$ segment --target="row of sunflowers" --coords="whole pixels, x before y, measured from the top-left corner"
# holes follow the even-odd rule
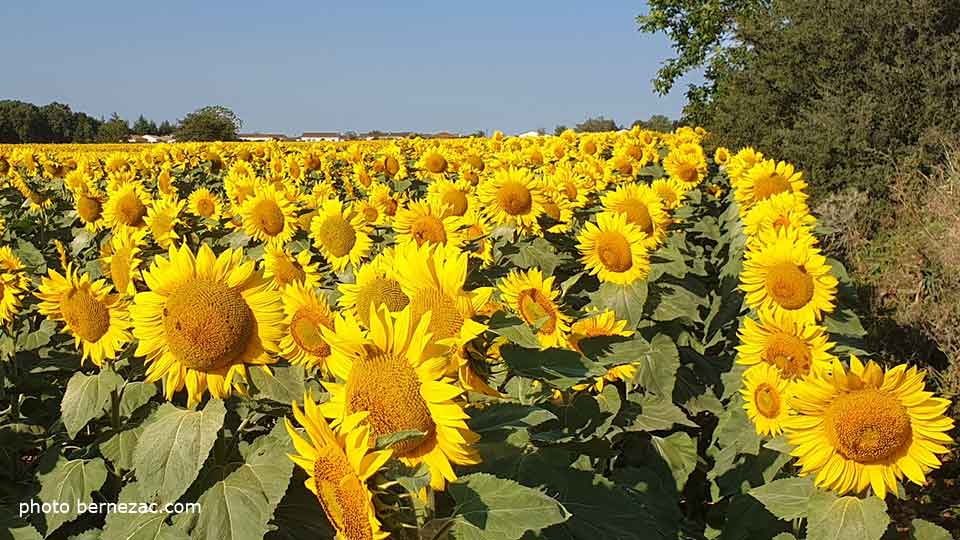
[[[754,152],[705,151],[703,129],[658,133],[635,128],[624,132],[529,138],[506,137],[306,144],[228,143],[128,146],[0,146],[2,239],[0,313],[4,462],[0,517],[21,538],[81,538],[567,538],[832,537],[836,505],[859,504],[868,535],[889,523],[883,501],[888,492],[904,496],[901,480],[923,483],[950,445],[947,401],[925,391],[922,371],[859,362],[862,327],[838,301],[843,267],[820,254],[799,171]],[[42,507],[61,499],[106,505],[93,513]],[[146,513],[117,511],[122,504],[153,504]]]

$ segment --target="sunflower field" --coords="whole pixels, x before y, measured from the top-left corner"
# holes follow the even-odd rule
[[[685,126],[669,134],[642,130],[543,137],[488,137],[316,143],[227,143],[152,145],[0,146],[0,539],[153,540],[207,539],[592,540],[638,539],[809,540],[950,539],[950,531],[924,520],[893,521],[887,506],[914,497],[952,451],[953,420],[919,368],[870,361],[844,267],[821,252],[801,170],[753,150],[705,149],[706,132]]]

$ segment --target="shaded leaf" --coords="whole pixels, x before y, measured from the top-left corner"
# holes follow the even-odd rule
[[[61,406],[62,419],[69,435],[72,439],[90,420],[101,416],[109,409],[111,401],[111,392],[117,390],[123,383],[123,379],[117,374],[111,370],[103,370],[96,374],[88,376],[79,371],[74,374],[68,382]]]

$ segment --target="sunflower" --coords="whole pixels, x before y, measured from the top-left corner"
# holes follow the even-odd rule
[[[231,203],[239,207],[250,197],[255,193],[257,186],[257,181],[251,169],[249,175],[247,175],[247,170],[250,166],[244,162],[235,162],[230,171],[224,178],[224,187],[227,195]],[[234,170],[235,166],[237,169],[236,173]]]
[[[713,157],[714,161],[718,166],[723,167],[727,165],[731,158],[730,151],[725,147],[717,147],[714,153]]]
[[[149,196],[140,183],[135,181],[122,184],[110,192],[103,209],[103,217],[105,224],[115,230],[127,227],[134,228],[143,228],[146,224],[144,219],[147,215],[148,209],[151,205]]]
[[[440,176],[448,170],[449,164],[447,160],[441,152],[436,149],[427,149],[421,156],[417,164],[418,169],[434,175]]]
[[[409,304],[409,298],[404,291],[395,275],[395,261],[392,249],[387,249],[379,255],[371,262],[361,265],[356,273],[356,283],[343,283],[338,286],[341,295],[338,301],[340,306],[345,312],[350,313],[365,327],[369,326],[371,310],[385,305],[390,312],[398,312]]]
[[[515,226],[521,233],[538,234],[540,229],[537,219],[542,212],[545,199],[538,183],[528,169],[510,168],[496,171],[492,177],[478,185],[478,199],[490,220],[497,224],[507,224]]]
[[[179,214],[185,205],[184,201],[169,196],[165,196],[152,202],[144,219],[152,234],[158,246],[162,249],[168,249],[179,236],[175,231],[175,226],[179,224]]]
[[[811,239],[799,229],[782,229],[761,235],[758,248],[747,250],[744,261],[740,287],[746,294],[746,303],[755,310],[771,310],[774,316],[782,320],[791,320],[806,324],[814,324],[821,319],[823,314],[833,312],[838,280],[830,274],[831,270],[825,258],[813,244]]]
[[[350,206],[346,206],[338,199],[325,200],[318,210],[318,215],[314,217],[311,223],[310,235],[321,254],[331,265],[335,271],[341,271],[349,264],[356,268],[362,259],[367,256],[373,243],[368,234],[368,227],[362,215],[352,212]]]
[[[219,197],[206,188],[201,187],[194,190],[190,195],[188,199],[188,208],[191,213],[196,216],[213,220],[218,220],[222,212],[222,204]]]
[[[279,296],[255,268],[255,263],[245,259],[241,250],[227,249],[217,257],[208,245],[203,244],[195,255],[186,245],[171,248],[167,257],[158,256],[143,276],[150,290],[136,294],[131,310],[135,336],[140,340],[135,355],[146,358],[148,364],[146,381],[151,382],[164,378],[166,399],[187,385],[189,406],[197,405],[207,387],[213,397],[224,399],[230,395],[236,376],[246,380],[246,364],[268,364],[276,361],[269,353],[274,351],[282,333],[282,304]]]
[[[729,161],[725,169],[730,179],[731,184],[734,188],[738,187],[745,174],[755,165],[763,160],[763,154],[757,151],[751,147],[747,147],[737,152]]]
[[[25,272],[22,262],[9,246],[2,246],[0,250],[0,324],[9,324],[20,310],[23,294],[31,281]]]
[[[476,208],[471,208],[464,217],[464,225],[466,226],[463,232],[466,241],[475,247],[468,252],[470,257],[479,259],[485,266],[493,263],[492,242],[489,237],[491,230],[490,225],[482,211]]]
[[[296,282],[283,289],[284,326],[287,330],[280,343],[280,355],[295,365],[301,365],[311,368],[324,368],[331,349],[321,334],[321,327],[333,330],[333,315],[327,303],[326,299],[316,293],[314,288],[305,286],[301,283]]]
[[[382,155],[379,159],[381,163],[381,167],[383,172],[386,177],[398,181],[405,179],[407,175],[406,159],[403,155],[401,150],[396,144],[385,147],[381,149]]]
[[[141,251],[140,246],[143,245],[147,230],[128,229],[115,231],[109,242],[104,244],[100,261],[105,275],[110,278],[116,290],[123,296],[133,296],[136,292],[134,280],[139,278],[139,272],[141,261],[138,256]]]
[[[296,208],[283,191],[278,189],[271,184],[258,184],[254,194],[246,199],[239,210],[245,232],[251,237],[262,242],[283,245],[292,238],[297,229]]]
[[[371,451],[374,440],[367,425],[359,425],[366,416],[362,414],[357,414],[344,419],[335,433],[320,413],[317,405],[310,396],[305,396],[303,412],[295,401],[292,405],[293,413],[298,423],[304,427],[310,441],[304,440],[289,420],[285,418],[285,426],[298,454],[288,457],[308,474],[305,485],[318,499],[329,521],[335,529],[338,537],[347,540],[384,540],[390,536],[381,527],[367,482],[392,456],[392,450]]]
[[[481,462],[478,453],[470,446],[480,438],[467,427],[466,421],[469,417],[459,399],[465,391],[445,381],[447,361],[443,356],[443,349],[436,346],[430,331],[431,315],[416,316],[409,307],[394,315],[382,306],[371,317],[369,333],[365,332],[351,315],[335,317],[335,331],[323,329],[323,336],[334,350],[328,362],[332,372],[345,384],[324,383],[332,397],[321,408],[329,417],[343,419],[359,412],[369,411],[368,421],[373,436],[378,437],[409,430],[422,432],[422,436],[400,441],[393,446],[395,456],[411,467],[425,462],[431,472],[431,486],[439,490],[456,478],[452,464],[471,465]]]
[[[749,241],[755,241],[760,235],[761,231],[784,228],[806,229],[811,232],[816,225],[816,218],[810,214],[809,209],[805,201],[805,197],[792,192],[785,192],[773,196],[752,206],[746,213],[743,220],[744,227]]]
[[[648,250],[652,250],[664,242],[667,228],[670,222],[662,200],[654,189],[649,186],[641,184],[628,184],[619,187],[614,192],[603,195],[601,202],[605,210],[626,215],[627,222],[636,226],[646,236],[644,242]]]
[[[549,183],[568,200],[573,208],[582,208],[586,206],[588,202],[587,195],[591,192],[592,184],[582,175],[576,172],[574,168],[568,164],[558,164],[555,170],[548,178]]]
[[[825,328],[815,324],[799,324],[794,321],[786,321],[780,320],[767,311],[759,311],[759,321],[746,317],[738,334],[741,343],[737,348],[738,353],[737,362],[749,366],[765,363],[775,366],[786,380],[795,381],[803,379],[812,372],[828,369],[835,357],[829,352],[835,344],[831,342]]]
[[[380,213],[380,217],[377,223],[379,225],[388,224],[396,213],[402,201],[401,196],[395,195],[387,185],[378,182],[372,185],[368,193],[368,201],[377,208]]]
[[[797,457],[801,475],[816,473],[815,485],[842,494],[850,492],[861,493],[869,486],[882,499],[888,491],[897,492],[897,482],[905,477],[912,482],[923,485],[926,473],[942,464],[936,455],[949,453],[947,446],[953,442],[947,433],[953,429],[955,422],[944,414],[951,404],[949,400],[935,397],[924,389],[925,372],[901,364],[886,371],[872,361],[865,365],[852,355],[849,371],[836,359],[830,371],[817,374],[794,387],[789,404],[795,412],[784,427],[788,442],[795,447],[790,454]]]
[[[559,292],[553,289],[555,277],[551,276],[545,279],[540,269],[533,268],[526,271],[512,270],[499,284],[502,302],[506,304],[530,326],[540,325],[537,331],[538,339],[542,348],[559,347],[564,343],[566,334],[569,330],[569,316],[562,313],[556,302]]]
[[[695,143],[684,143],[671,150],[663,162],[663,166],[670,178],[677,182],[685,189],[690,189],[698,185],[707,174],[707,163],[702,147]]]
[[[735,187],[735,197],[740,206],[742,216],[754,205],[780,193],[795,193],[798,197],[805,198],[803,191],[807,185],[803,179],[801,171],[796,171],[792,165],[782,161],[764,160],[748,170],[741,178]]]
[[[574,227],[574,208],[571,202],[560,192],[551,186],[544,191],[543,216],[549,217],[549,222],[546,231],[555,234],[560,234],[569,232]]]
[[[88,192],[76,192],[74,198],[74,205],[77,215],[87,231],[94,233],[98,232],[103,226],[103,201],[98,197]]]
[[[41,301],[38,307],[40,313],[53,321],[65,321],[64,331],[74,337],[76,347],[82,350],[81,363],[88,358],[98,367],[102,367],[106,361],[114,359],[127,343],[131,341],[129,316],[126,304],[115,295],[110,295],[110,286],[103,280],[92,281],[88,273],[81,274],[69,263],[62,274],[52,269],[48,269],[48,276],[43,278],[36,296]]]
[[[567,340],[568,347],[578,352],[583,352],[579,345],[580,341],[587,338],[601,336],[620,336],[629,337],[635,332],[627,327],[628,322],[624,320],[618,320],[614,311],[608,309],[575,322],[571,325]]]
[[[318,271],[319,263],[311,263],[312,254],[309,249],[302,250],[295,256],[287,252],[285,248],[274,245],[267,245],[264,250],[263,257],[263,264],[264,278],[271,280],[276,288],[281,289],[292,284],[300,284],[312,289],[319,285],[321,277]]]
[[[571,389],[576,392],[587,390],[591,390],[598,393],[602,392],[606,385],[619,381],[630,382],[635,378],[639,370],[636,364],[621,364],[608,369],[606,373],[602,376],[595,378],[593,382],[581,383],[572,386]]]
[[[761,362],[749,368],[743,374],[743,387],[740,392],[744,399],[743,407],[759,435],[774,437],[780,435],[790,414],[790,407],[787,400],[790,386],[790,382],[781,376],[779,371],[775,366]]]
[[[444,207],[443,212],[443,216],[463,216],[471,205],[473,187],[470,183],[464,180],[457,181],[456,183],[446,179],[438,179],[429,185],[427,197],[431,202],[436,201],[438,207]]]
[[[658,195],[662,201],[666,210],[673,210],[679,207],[683,202],[686,191],[678,182],[668,178],[662,178],[654,180],[651,184],[651,187]]]
[[[398,244],[409,243],[437,245],[446,245],[458,247],[463,244],[463,237],[459,230],[462,225],[462,220],[458,216],[446,213],[448,206],[435,199],[410,201],[405,207],[400,207],[393,219],[393,228],[396,234]]]
[[[648,254],[645,244],[646,235],[635,226],[627,222],[624,214],[604,212],[597,215],[597,223],[587,222],[578,237],[578,248],[582,256],[582,260],[591,275],[597,275],[601,281],[624,285],[646,278],[650,268]]]

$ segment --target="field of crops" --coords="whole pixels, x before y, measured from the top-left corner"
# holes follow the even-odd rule
[[[704,131],[690,128],[663,133],[635,130],[526,138],[504,137],[304,144],[236,143],[156,145],[0,146],[0,539],[409,539],[425,540],[638,539],[810,540],[949,539],[950,533],[926,520],[891,521],[887,504],[912,497],[951,450],[949,401],[935,396],[918,368],[870,362],[843,265],[821,254],[801,170],[753,150],[704,149]]]

